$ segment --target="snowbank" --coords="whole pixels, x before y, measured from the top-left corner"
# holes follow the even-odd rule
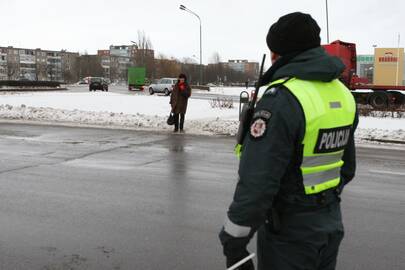
[[[86,125],[113,126],[142,129],[165,130],[173,129],[165,123],[170,111],[169,97],[161,96],[126,95],[107,92],[71,93],[63,93],[53,92],[51,93],[35,93],[4,95],[0,96],[0,119],[66,123],[74,123]],[[188,133],[197,134],[215,134],[234,135],[237,129],[238,109],[237,103],[232,109],[211,108],[208,100],[189,99],[189,101],[185,127]]]
[[[104,92],[80,93],[55,93],[36,93],[5,95],[0,95],[0,119],[77,124],[155,130],[171,130],[173,127],[167,126],[166,121],[170,108],[168,97],[159,96],[127,95]],[[196,134],[210,134],[235,135],[238,127],[238,106],[236,102],[233,109],[224,109],[212,108],[207,100],[190,99],[187,113],[185,126],[187,133]],[[361,117],[358,129],[356,133],[356,139],[360,141],[367,140],[388,140],[405,142],[405,119],[380,118],[372,117]]]
[[[71,110],[37,107],[27,107],[24,105],[19,106],[5,105],[0,105],[0,119],[11,120],[36,121],[43,122],[63,123],[83,125],[91,125],[109,127],[117,127],[154,130],[159,131],[170,130],[173,128],[166,124],[167,117],[147,115],[137,113],[135,114],[128,114],[103,111],[95,111]],[[204,134],[209,135],[213,134],[222,135],[235,135],[236,133],[238,122],[234,120],[229,120],[217,118],[213,119],[209,119],[187,120],[185,126],[188,134]]]
[[[213,94],[229,96],[239,96],[242,91],[247,91],[250,95],[255,89],[254,87],[250,87],[247,89],[244,87],[210,87],[210,91],[209,92],[204,90],[194,90],[192,91],[196,93],[209,94]],[[259,96],[260,96],[264,93],[267,88],[268,87],[261,87],[259,91]]]
[[[202,90],[195,90],[192,92],[202,93],[217,94],[222,95],[239,96],[242,91],[246,91],[250,94],[253,89],[254,91],[254,88],[250,87],[247,89],[244,87],[210,87],[210,91],[209,92]]]
[[[140,95],[129,95],[107,92],[88,92],[80,93],[58,92],[52,92],[50,93],[34,93],[7,95],[0,96],[0,104],[6,104],[14,106],[19,106],[23,104],[27,107],[39,107],[60,109],[67,110],[77,110],[97,112],[110,112],[128,114],[141,114],[151,116],[158,116],[167,117],[170,111],[169,97],[153,95],[154,96]],[[215,119],[220,116],[223,119],[237,119],[238,112],[238,108],[224,110],[218,109],[212,109],[208,101],[206,100],[190,99],[188,104],[187,119]]]

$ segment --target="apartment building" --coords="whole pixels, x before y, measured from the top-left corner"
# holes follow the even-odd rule
[[[38,80],[45,81],[45,80],[62,82],[69,81],[73,76],[76,60],[79,54],[65,51],[55,51],[36,49],[15,48],[11,46],[7,47],[0,47],[0,80]]]
[[[0,80],[6,80],[8,76],[7,75],[7,50],[3,48],[0,48]]]
[[[110,72],[111,62],[110,50],[98,50],[98,51],[97,55],[100,57],[101,65],[103,69],[105,79],[106,78],[110,78],[110,80],[112,79],[111,76]]]
[[[223,64],[233,70],[236,71],[247,74],[254,77],[258,75],[259,71],[259,63],[257,62],[250,62],[247,60],[241,60],[237,59],[239,60],[228,60],[228,62],[224,63]]]
[[[111,45],[108,50],[98,50],[98,56],[100,56],[101,62],[104,72],[104,77],[109,78],[113,81],[116,80],[126,80],[127,75],[127,71],[129,67],[139,65],[145,66],[146,62],[146,59],[154,59],[154,51],[147,49],[140,49],[135,45]]]

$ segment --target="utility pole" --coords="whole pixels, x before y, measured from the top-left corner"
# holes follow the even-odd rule
[[[398,33],[398,37],[397,52],[397,57],[396,61],[397,59],[396,74],[396,86],[400,85],[399,84],[399,69],[400,53],[400,48],[399,50],[400,42],[400,33]]]

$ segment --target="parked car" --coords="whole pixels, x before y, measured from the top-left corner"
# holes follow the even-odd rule
[[[90,79],[89,90],[90,91],[95,91],[97,90],[108,91],[108,85],[107,81],[103,78],[99,77],[93,77]]]
[[[174,87],[177,82],[177,78],[161,78],[163,79],[155,80],[154,80],[152,84],[149,85],[149,91],[150,95],[153,95],[155,93],[163,93],[167,96],[170,95],[173,90]]]

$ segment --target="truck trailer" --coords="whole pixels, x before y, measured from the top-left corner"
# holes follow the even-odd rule
[[[370,105],[376,109],[385,109],[389,107],[395,108],[405,104],[405,94],[400,91],[405,91],[405,86],[393,85],[375,85],[369,82],[367,78],[362,78],[357,75],[357,65],[356,44],[337,40],[329,44],[323,46],[327,53],[340,58],[346,66],[344,71],[341,76],[340,80],[352,91],[357,103]]]
[[[145,67],[129,67],[128,70],[128,90],[132,91],[133,90],[143,90],[143,88],[145,84],[146,71]]]

